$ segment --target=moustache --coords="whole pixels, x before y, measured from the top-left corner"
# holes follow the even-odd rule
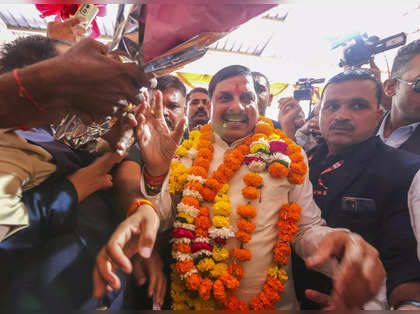
[[[194,113],[193,117],[194,117],[200,114],[205,114],[208,118],[208,114],[207,110],[204,109],[204,108],[200,108]]]
[[[337,122],[332,123],[329,128],[331,130],[337,129],[340,130],[346,130],[350,131],[354,129],[354,126],[349,122],[339,121],[335,121]]]

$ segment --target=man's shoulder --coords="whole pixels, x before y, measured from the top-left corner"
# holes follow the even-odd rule
[[[400,161],[404,164],[419,164],[420,166],[420,155],[415,154],[399,148],[395,148],[388,145],[384,143],[380,140],[379,142],[378,140],[377,151],[377,155],[382,156],[386,159],[391,159],[391,160],[396,162]]]

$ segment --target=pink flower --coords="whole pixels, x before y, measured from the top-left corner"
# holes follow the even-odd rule
[[[226,239],[220,237],[216,237],[215,239],[214,237],[214,242],[215,240],[216,244],[223,245],[226,243]]]
[[[253,162],[259,161],[264,162],[264,159],[260,157],[248,156],[246,156],[245,159],[245,163],[246,165],[250,165]]]
[[[176,238],[183,238],[183,237],[191,239],[195,239],[195,236],[193,232],[189,230],[182,228],[177,228],[173,230],[171,234],[171,237]]]
[[[204,249],[210,251],[211,253],[212,249],[212,246],[204,242],[196,242],[198,243],[193,243],[191,246],[191,250],[194,254],[196,252]]]
[[[288,144],[284,142],[280,141],[270,141],[269,143],[270,147],[270,151],[273,153],[277,152],[281,152],[281,153],[285,154],[288,146]]]

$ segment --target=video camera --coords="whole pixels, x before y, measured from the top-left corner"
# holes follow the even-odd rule
[[[359,35],[353,38],[349,44],[344,48],[343,53],[343,59],[340,60],[339,65],[340,67],[349,66],[358,66],[369,63],[371,56],[403,45],[405,44],[407,38],[406,34],[402,32],[403,33],[396,34],[381,40],[376,36],[367,37],[367,34]],[[345,43],[340,44],[344,45]]]
[[[310,100],[312,99],[313,89],[312,85],[315,84],[325,83],[325,79],[321,78],[322,79],[304,78],[300,78],[296,83],[298,89],[294,91],[294,99],[298,101],[305,100]]]

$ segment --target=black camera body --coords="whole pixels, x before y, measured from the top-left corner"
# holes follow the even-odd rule
[[[360,66],[369,63],[371,56],[403,45],[405,44],[407,37],[404,32],[391,36],[381,40],[376,36],[367,37],[366,35],[358,35],[357,37],[353,38],[351,43],[344,48],[343,53],[343,59],[340,60],[339,65],[340,67],[349,66]]]
[[[313,89],[312,85],[315,84],[325,83],[325,79],[301,78],[296,82],[297,88],[298,89],[294,91],[294,99],[298,101],[305,100],[310,100],[312,99]]]

